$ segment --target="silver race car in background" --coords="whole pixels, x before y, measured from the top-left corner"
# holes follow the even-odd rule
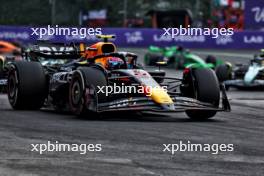
[[[255,88],[259,88],[264,90],[264,53],[262,52],[261,54],[257,55],[256,54],[252,60],[250,60],[250,65],[237,64],[233,71],[232,75],[232,79],[224,81],[225,86],[228,91],[229,86],[230,87],[234,87],[240,89]]]

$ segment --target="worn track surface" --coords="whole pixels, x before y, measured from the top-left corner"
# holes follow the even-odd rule
[[[228,95],[231,99],[232,113],[218,113],[213,119],[203,122],[190,121],[184,113],[158,114],[133,114],[121,113],[106,114],[99,119],[78,118],[68,114],[58,114],[51,110],[31,111],[13,111],[10,106],[5,95],[0,95],[0,175],[19,175],[23,176],[54,175],[70,176],[75,175],[90,175],[94,176],[111,175],[151,175],[208,176],[226,175],[239,176],[264,176],[264,92],[229,90]],[[48,141],[64,143],[93,144],[98,143],[102,144],[102,152],[92,152],[82,155],[77,152],[55,152],[45,153],[41,155],[36,152],[31,152],[30,144],[45,143]],[[163,144],[176,144],[180,141],[203,144],[207,143],[212,144],[217,143],[234,144],[234,151],[215,154],[208,152],[175,152],[173,156],[168,152],[163,152]],[[247,62],[253,52],[217,51],[210,51],[216,55],[232,62]],[[146,50],[140,49],[130,49],[136,52],[142,57]],[[197,51],[203,58],[208,51]],[[168,69],[169,75],[176,75],[175,71]]]

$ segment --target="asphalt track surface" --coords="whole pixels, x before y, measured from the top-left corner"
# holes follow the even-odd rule
[[[218,113],[213,119],[203,122],[190,121],[184,113],[158,114],[135,114],[121,113],[107,114],[98,119],[79,118],[69,114],[59,114],[51,110],[31,111],[13,111],[10,106],[5,95],[0,95],[0,175],[18,175],[22,176],[55,175],[71,176],[84,175],[98,176],[107,175],[132,175],[153,176],[157,175],[164,176],[170,175],[189,176],[216,176],[220,175],[245,176],[264,176],[264,142],[263,138],[264,130],[264,93],[253,91],[239,91],[232,88],[228,93],[232,107],[232,112]],[[31,144],[44,143],[48,141],[64,143],[91,144],[102,144],[102,152],[92,152],[82,155],[77,152],[52,152],[41,154],[31,151]],[[180,140],[203,144],[207,143],[212,144],[217,143],[234,144],[234,152],[221,152],[215,155],[208,152],[175,152],[173,156],[170,152],[163,152],[163,144],[178,144]],[[216,51],[211,52],[224,59],[233,62],[248,62],[254,51]],[[128,49],[138,53],[142,57],[145,51],[141,49]],[[209,51],[194,50],[204,57]],[[173,70],[167,70],[170,75],[177,75]]]

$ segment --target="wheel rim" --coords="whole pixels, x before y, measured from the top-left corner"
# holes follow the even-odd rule
[[[9,78],[8,83],[8,93],[11,104],[15,104],[17,99],[18,89],[18,85],[17,80],[16,73],[12,74]]]
[[[75,81],[72,86],[71,92],[71,96],[72,102],[75,106],[76,105],[80,102],[81,96],[81,87],[78,81]]]

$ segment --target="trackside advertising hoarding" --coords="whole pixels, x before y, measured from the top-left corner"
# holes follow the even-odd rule
[[[264,28],[264,1],[262,0],[246,0],[245,3],[245,24],[246,28],[251,29],[255,29]]]
[[[264,32],[256,31],[246,31],[236,32],[232,35],[220,35],[216,38],[209,36],[202,35],[198,36],[190,36],[184,35],[171,37],[169,36],[164,36],[164,29],[158,29],[146,28],[142,29],[134,28],[104,28],[101,30],[102,34],[112,34],[116,35],[115,43],[120,47],[147,47],[151,45],[164,46],[180,45],[189,48],[219,49],[257,49],[264,48]],[[15,41],[26,43],[35,43],[38,39],[38,35],[32,35],[32,30],[30,27],[10,26],[0,26],[0,40]],[[98,39],[93,35],[88,35],[84,38],[80,38],[79,36],[51,35],[48,35],[43,37],[42,36],[42,40],[49,40],[53,42],[71,43],[72,42],[85,42],[88,44],[98,41]]]

